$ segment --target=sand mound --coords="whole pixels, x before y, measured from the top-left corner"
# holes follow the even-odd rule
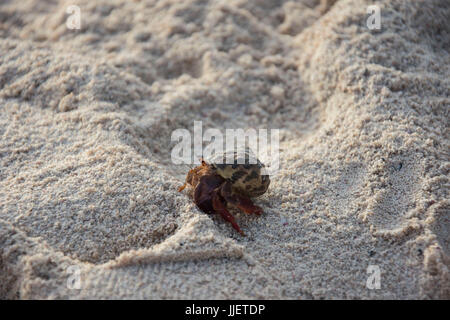
[[[380,1],[381,30],[367,29],[367,3],[363,1],[246,1],[172,1],[80,0],[81,30],[67,29],[67,8],[73,1],[2,1],[0,16],[0,298],[246,298],[281,299],[330,298],[450,298],[449,146],[448,113],[450,102],[450,7],[447,1]],[[273,177],[268,193],[256,201],[266,212],[259,218],[236,213],[237,220],[248,236],[242,237],[220,218],[200,212],[186,194],[176,192],[189,167],[171,163],[171,132],[182,127],[192,131],[194,120],[203,122],[203,128],[280,128],[280,172]],[[366,287],[369,265],[379,266],[381,288],[372,290]],[[68,284],[74,268],[81,273],[80,289]]]

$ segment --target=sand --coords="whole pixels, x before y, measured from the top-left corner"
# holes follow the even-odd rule
[[[449,109],[450,105],[450,6],[448,1],[379,1],[381,30],[370,30],[366,23],[370,1],[297,1],[191,0],[131,1],[125,0],[5,1],[0,2],[0,298],[7,299],[450,299]],[[220,217],[199,211],[186,192],[176,192],[190,167],[171,163],[171,132],[182,127],[192,131],[194,121],[202,121],[204,128],[267,128],[280,130],[280,168],[266,194],[254,201],[265,210],[260,217],[234,212],[238,223],[247,235],[243,238]],[[81,9],[81,29],[68,29],[66,7],[75,4]],[[379,270],[379,290],[371,285],[374,270]]]

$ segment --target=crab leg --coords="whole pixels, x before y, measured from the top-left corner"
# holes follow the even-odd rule
[[[179,190],[177,191],[181,192],[186,188],[187,184],[188,183],[185,183],[177,189]]]
[[[252,201],[248,198],[243,196],[237,196],[238,200],[238,202],[237,207],[243,211],[248,214],[252,214],[261,215],[263,211],[261,207],[254,205]]]
[[[258,206],[254,205],[250,198],[240,195],[234,194],[232,193],[231,184],[228,180],[222,186],[220,190],[220,194],[224,197],[226,201],[233,204],[239,208],[239,209],[248,214],[255,214],[259,215],[262,213],[262,209]]]
[[[234,229],[242,235],[244,236],[245,235],[236,222],[234,217],[233,216],[226,208],[226,207],[222,201],[220,195],[218,194],[218,190],[215,190],[212,196],[213,207],[215,211],[216,212],[220,214],[225,220],[231,223]]]

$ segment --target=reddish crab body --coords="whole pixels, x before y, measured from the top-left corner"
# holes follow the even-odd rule
[[[232,214],[228,211],[227,206],[229,204],[236,207],[246,213],[259,215],[264,211],[258,206],[254,205],[250,198],[259,196],[265,193],[270,183],[269,175],[261,175],[261,170],[264,166],[259,160],[254,164],[250,164],[246,153],[245,162],[239,161],[235,152],[233,164],[226,164],[208,163],[203,160],[200,166],[195,167],[188,172],[185,184],[178,189],[181,191],[188,185],[193,186],[193,193],[194,201],[199,208],[204,212],[209,214],[216,213],[220,214],[225,220],[231,223],[232,227],[242,235],[244,235]]]

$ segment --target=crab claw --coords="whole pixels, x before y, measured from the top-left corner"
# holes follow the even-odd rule
[[[243,211],[248,214],[252,214],[261,215],[263,212],[262,208],[253,204],[253,203],[245,201],[249,199],[245,199],[240,199],[240,203],[236,206]]]
[[[253,214],[260,215],[264,212],[261,207],[254,205],[250,198],[242,195],[233,194],[231,187],[231,182],[227,182],[222,185],[220,190],[221,196],[223,196],[227,202],[234,204],[237,207],[244,212],[248,214]]]

